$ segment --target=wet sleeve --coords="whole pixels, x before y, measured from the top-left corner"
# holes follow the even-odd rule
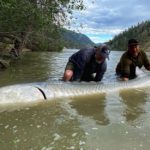
[[[73,81],[80,81],[81,78],[83,73],[83,70],[79,69],[77,70],[75,70],[73,78]]]
[[[95,77],[94,80],[94,81],[98,81],[97,82],[102,80],[103,77],[107,69],[107,65],[106,60],[101,66],[97,72]]]
[[[142,53],[143,57],[144,67],[149,70],[148,68],[150,68],[150,62],[145,52]]]
[[[85,68],[86,65],[88,61],[89,61],[87,56],[85,55],[83,54],[85,53],[80,53],[80,51],[76,57],[76,60],[74,62],[77,66],[77,67],[74,71],[74,79],[72,80],[76,81],[80,81],[81,78],[84,72]]]
[[[130,73],[130,69],[131,61],[127,58],[122,58],[120,62],[121,68],[121,77],[124,77],[129,78]]]

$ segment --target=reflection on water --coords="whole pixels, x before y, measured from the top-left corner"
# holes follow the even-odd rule
[[[108,120],[107,115],[105,111],[105,105],[106,107],[105,98],[105,94],[101,94],[103,95],[98,95],[94,96],[93,94],[93,96],[83,97],[74,98],[74,100],[70,103],[72,108],[76,110],[78,114],[83,116],[84,117],[88,117],[95,120],[97,124],[104,125],[110,124],[109,123],[109,118]]]
[[[10,67],[2,72],[1,71],[0,78],[0,86],[8,85],[12,84],[21,83],[26,83],[33,82],[44,81],[49,78],[51,70],[51,59],[53,56],[53,54],[47,53],[27,53],[23,55],[22,58],[17,60],[12,63]]]
[[[2,86],[19,83],[25,83],[42,81],[51,80],[58,80],[63,77],[62,76],[69,56],[76,51],[78,51],[76,49],[72,50],[67,49],[62,52],[63,53],[53,52],[30,52],[26,53],[19,59],[15,61],[11,65],[9,68],[1,72],[0,73],[0,86]]]
[[[130,121],[134,121],[135,120],[139,117],[140,117],[141,114],[145,113],[144,106],[146,102],[147,95],[144,90],[137,90],[133,89],[131,90],[119,92],[121,93],[119,94],[122,99],[122,100],[125,105],[125,109],[123,114],[126,118],[126,120],[130,122]]]

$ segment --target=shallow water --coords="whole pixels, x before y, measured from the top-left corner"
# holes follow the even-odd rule
[[[62,98],[36,104],[21,106],[21,104],[15,105],[8,105],[0,107],[0,146],[2,150],[45,150],[64,150],[68,149],[79,150],[149,150],[150,144],[150,117],[149,119],[150,111],[150,87],[145,87],[143,88],[117,91],[113,92],[108,92],[101,94],[97,94],[90,96],[82,96],[74,98]],[[50,82],[60,79],[69,55],[74,52],[67,50],[62,53],[39,53],[27,54],[13,66],[10,69],[5,71],[0,74],[1,80],[1,86],[16,83],[24,83],[48,80]],[[104,78],[103,83],[108,83],[111,81],[115,81],[114,70],[115,66],[118,61],[121,54],[120,52],[112,52],[108,64],[108,70]],[[144,76],[145,73],[140,72],[140,76]],[[45,62],[41,64],[42,60]]]

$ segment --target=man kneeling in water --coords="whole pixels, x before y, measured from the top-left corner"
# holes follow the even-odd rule
[[[139,46],[139,42],[135,39],[130,39],[128,42],[128,50],[122,55],[120,60],[118,64],[117,65],[116,70],[116,74],[120,76],[121,80],[126,81],[130,79],[132,79],[136,78],[136,66],[138,66],[140,68],[144,65],[145,68],[150,71],[150,63],[146,54],[144,51],[140,50]]]
[[[101,81],[105,72],[107,67],[106,58],[109,58],[109,51],[107,46],[105,45],[101,45],[96,47],[88,49],[82,49],[75,53],[70,57],[65,70],[63,80],[66,81]],[[96,73],[96,74],[94,77],[93,74]]]

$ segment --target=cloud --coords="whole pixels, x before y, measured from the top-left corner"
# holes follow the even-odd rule
[[[106,40],[110,40],[109,39],[110,36],[112,38],[115,35],[132,26],[137,24],[138,23],[149,19],[150,13],[150,8],[149,10],[150,5],[150,1],[148,0],[140,0],[142,1],[136,0],[129,0],[131,1],[123,0],[93,0],[94,2],[90,0],[84,0],[84,2],[87,8],[83,11],[79,12],[80,11],[75,11],[74,14],[75,18],[77,18],[72,25],[72,29],[77,29],[81,32],[87,35],[92,34],[97,34],[101,35],[106,34],[110,35]],[[94,39],[97,39],[96,35]],[[83,28],[80,27],[81,24]]]

